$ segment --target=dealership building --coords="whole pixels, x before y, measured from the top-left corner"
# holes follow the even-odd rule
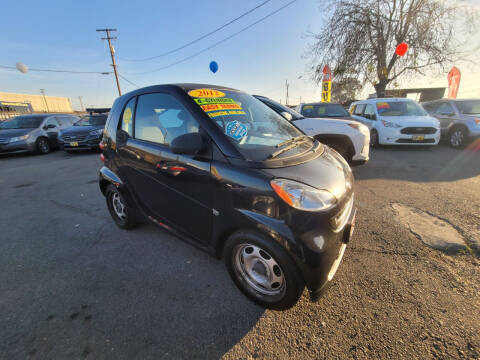
[[[73,111],[70,99],[66,97],[48,96],[41,95],[23,94],[0,92],[0,121],[16,115],[33,112],[38,113],[47,112],[70,113]]]

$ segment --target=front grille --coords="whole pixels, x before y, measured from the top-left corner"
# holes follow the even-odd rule
[[[437,130],[436,128],[430,127],[409,127],[401,129],[401,133],[404,134],[435,134]]]
[[[79,142],[84,141],[87,137],[88,136],[84,134],[80,135],[73,135],[68,134],[70,135],[63,135],[62,137],[64,142],[73,142],[71,141]]]
[[[9,138],[0,138],[0,145],[4,145],[9,143]]]
[[[395,142],[398,143],[406,143],[404,144],[413,143],[435,143],[435,139],[426,139],[422,140],[404,139],[399,139]]]

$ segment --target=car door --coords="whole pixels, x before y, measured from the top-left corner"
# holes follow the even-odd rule
[[[60,127],[60,126],[55,116],[50,116],[45,120],[43,125],[42,128],[47,136],[51,144],[57,145],[58,141],[58,134]]]
[[[213,208],[213,186],[210,175],[211,156],[209,152],[196,156],[173,154],[169,145],[175,137],[188,133],[201,131],[198,123],[192,115],[176,97],[167,93],[150,93],[137,96],[136,105],[130,104],[131,108],[127,112],[135,115],[128,121],[128,117],[122,116],[121,128],[126,129],[132,133],[124,144],[117,142],[117,148],[122,158],[122,169],[128,180],[129,186],[143,209],[156,221],[172,227],[202,243],[208,242],[211,235]],[[133,127],[123,124],[125,118]]]
[[[451,104],[445,101],[439,103],[439,105],[436,110],[434,116],[438,119],[440,123],[441,131],[444,134],[452,123],[455,121],[455,116],[456,114],[454,109]]]

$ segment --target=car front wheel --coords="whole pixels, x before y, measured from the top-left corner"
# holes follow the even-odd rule
[[[263,307],[278,310],[284,310],[293,307],[302,295],[305,284],[296,265],[287,252],[280,245],[258,233],[247,231],[240,231],[230,236],[225,246],[225,263],[231,277],[235,283],[244,294],[252,300]]]
[[[450,146],[454,148],[462,148],[465,144],[467,136],[465,129],[458,127],[459,128],[454,128],[450,133],[449,138]]]
[[[373,147],[377,147],[379,143],[379,139],[378,132],[374,129],[372,129],[370,135],[370,146]]]
[[[41,137],[37,140],[36,145],[37,149],[40,154],[48,154],[51,150],[51,146],[49,140],[43,137]]]

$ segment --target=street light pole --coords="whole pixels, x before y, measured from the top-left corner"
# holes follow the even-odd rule
[[[110,32],[113,31],[117,31],[116,29],[106,28],[104,29],[98,29],[95,31],[100,32],[105,32],[107,37],[103,37],[102,40],[107,40],[109,45],[110,52],[112,61],[112,66],[114,70],[115,77],[119,95],[120,96],[122,95],[121,92],[118,76],[117,71],[117,66],[115,60],[113,47],[110,41],[116,39],[116,37],[110,37]]]
[[[44,101],[47,111],[45,112],[49,112],[48,104],[46,98],[45,93],[45,89],[40,89],[40,91],[43,96]]]

